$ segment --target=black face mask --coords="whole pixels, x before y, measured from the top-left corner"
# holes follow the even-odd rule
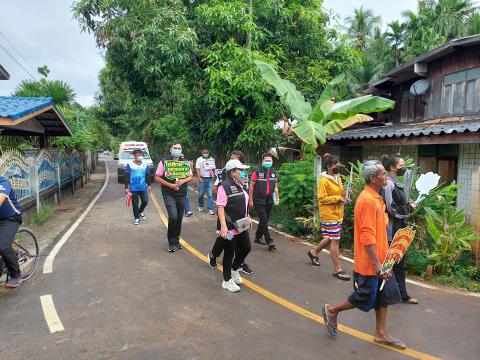
[[[340,170],[340,168],[338,167],[336,167],[332,169],[333,174],[339,174]]]
[[[406,172],[406,168],[404,166],[403,168],[397,169],[397,176],[404,176]]]

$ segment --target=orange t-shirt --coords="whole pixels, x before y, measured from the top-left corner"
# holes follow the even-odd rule
[[[374,267],[365,247],[367,245],[375,244],[377,256],[380,263],[383,263],[385,257],[388,249],[387,229],[388,221],[388,216],[385,210],[385,205],[383,200],[379,193],[367,185],[359,196],[355,205],[354,214],[354,268],[356,272],[362,275],[376,275]]]

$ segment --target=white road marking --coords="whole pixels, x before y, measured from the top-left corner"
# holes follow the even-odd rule
[[[40,299],[44,316],[48,326],[51,333],[55,333],[57,332],[64,331],[64,328],[59,318],[51,295],[40,296]]]
[[[56,256],[62,247],[84,219],[86,217],[97,201],[103,193],[108,183],[109,174],[108,165],[105,159],[106,177],[104,184],[99,192],[87,208],[82,214],[72,225],[68,230],[56,244],[45,260],[43,270],[44,274],[52,273],[53,269],[53,262]]]

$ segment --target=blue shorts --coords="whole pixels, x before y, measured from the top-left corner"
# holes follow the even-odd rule
[[[382,283],[382,279],[377,276],[366,276],[354,273],[353,281],[354,291],[348,298],[348,302],[354,306],[354,307],[366,312],[370,311],[373,308],[387,307],[401,302],[400,290],[394,276],[388,280],[387,280],[381,292],[380,289]]]

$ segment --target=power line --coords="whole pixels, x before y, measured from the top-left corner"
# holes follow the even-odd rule
[[[32,70],[35,71],[37,70],[16,48],[0,30],[0,34],[10,46],[20,57],[25,63],[29,65]]]
[[[4,47],[1,43],[0,46],[7,54],[8,55],[25,71],[35,82],[36,80],[36,79],[20,62]]]

